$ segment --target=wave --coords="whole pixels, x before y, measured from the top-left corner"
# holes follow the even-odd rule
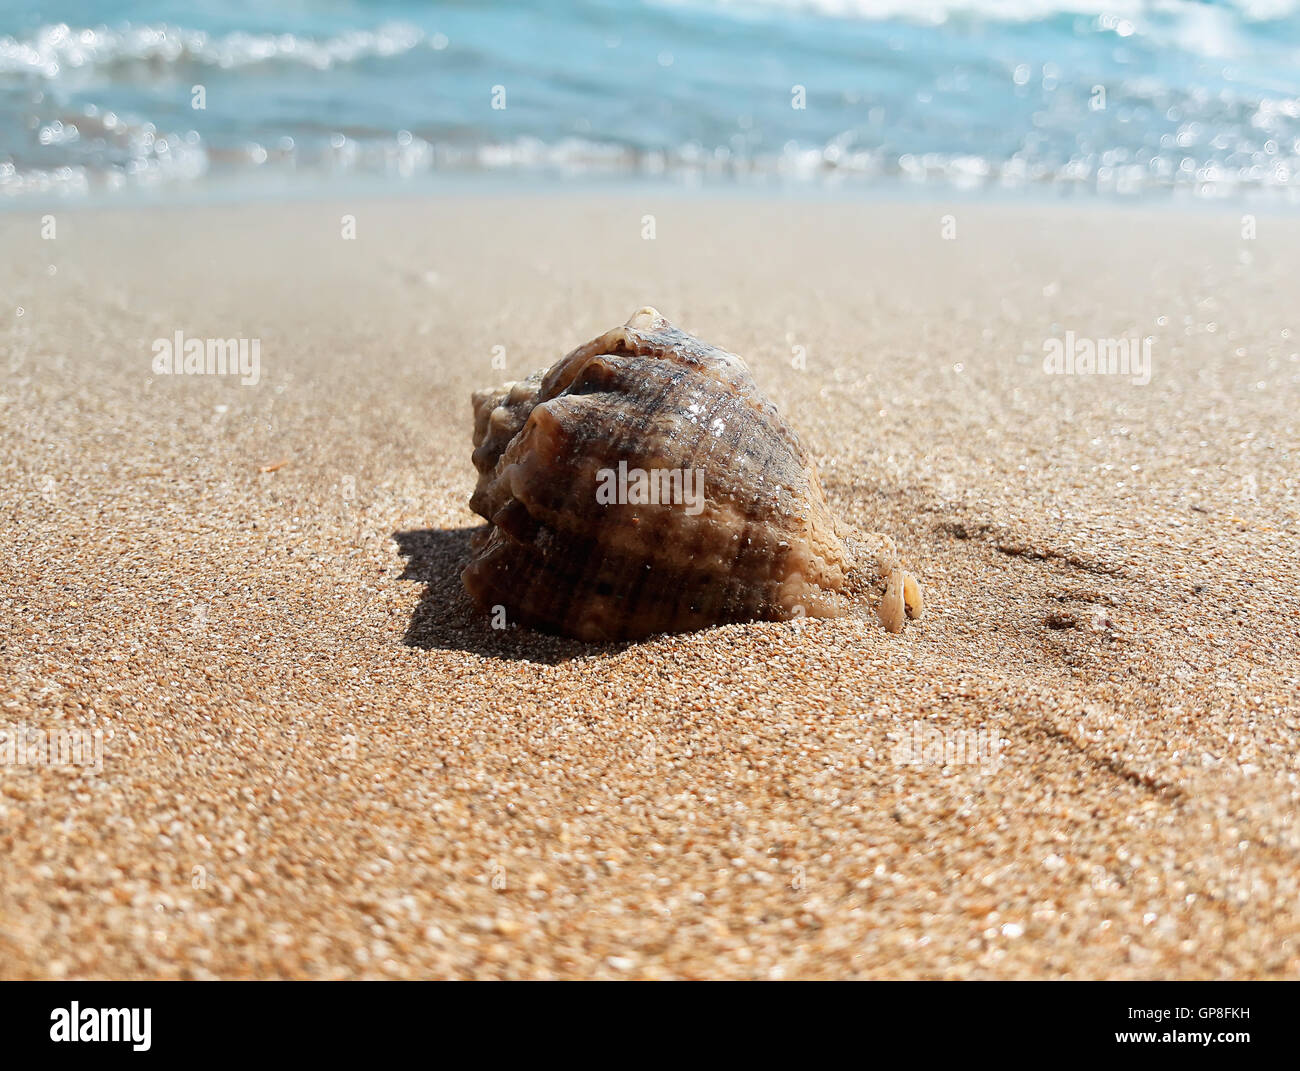
[[[278,62],[321,70],[352,63],[367,57],[388,57],[403,54],[423,46],[438,50],[447,47],[447,38],[404,23],[387,23],[373,30],[353,30],[321,39],[290,33],[258,33],[236,32],[218,35],[164,24],[114,29],[103,27],[72,28],[66,24],[46,25],[28,38],[0,37],[0,75],[24,75],[53,80],[68,72],[144,65],[154,72],[161,65],[191,65],[229,70],[263,63]]]
[[[1293,39],[1300,37],[1300,0],[1065,0],[650,0],[662,7],[707,9],[743,18],[790,14],[809,14],[867,22],[891,22],[924,26],[1045,24],[1061,18],[1086,19],[1089,26],[1075,30],[1143,41],[1153,48],[1168,48],[1209,59],[1248,58],[1260,32],[1281,28]]]
[[[1268,22],[1290,17],[1300,11],[1300,0],[1219,0],[1218,4],[1200,0],[655,0],[660,6],[721,8],[744,14],[759,14],[777,11],[811,12],[843,18],[877,21],[897,20],[924,23],[941,23],[955,16],[994,22],[1035,22],[1066,15],[1134,20],[1148,17],[1199,18],[1208,10],[1250,22]]]
[[[389,0],[401,19],[357,28],[354,13],[317,17],[307,33],[288,16],[234,33],[227,16],[195,0],[184,27],[156,18],[112,28],[50,25],[0,38],[0,195],[51,194],[220,182],[264,175],[284,185],[338,175],[406,179],[434,173],[527,172],[858,184],[887,180],[966,186],[1044,185],[1106,194],[1186,189],[1205,196],[1257,188],[1294,194],[1300,181],[1300,21],[1264,22],[1300,8],[1300,0],[1238,0],[1234,3],[1151,0],[647,0],[631,5],[623,35],[581,5],[534,15],[517,3],[417,11],[416,0]],[[791,14],[814,9],[843,19]],[[192,96],[191,82],[205,87],[201,103]]]

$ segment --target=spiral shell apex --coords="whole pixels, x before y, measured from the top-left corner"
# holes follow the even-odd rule
[[[649,307],[529,379],[474,393],[474,463],[479,475],[470,508],[490,522],[462,576],[467,591],[482,608],[504,607],[509,621],[589,641],[626,640],[744,620],[841,616],[863,583],[887,578],[899,565],[891,542],[878,536],[878,548],[830,515],[814,466],[794,433],[755,384],[743,359],[679,330]]]

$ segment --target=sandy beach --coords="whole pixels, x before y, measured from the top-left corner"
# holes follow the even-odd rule
[[[716,196],[661,189],[53,211],[54,239],[36,210],[0,213],[0,507],[0,724],[8,731],[102,740],[102,767],[9,761],[0,767],[0,976],[26,978],[1282,978],[1300,974],[1300,705],[1300,319],[1300,220],[1260,212],[1243,239],[1243,209]],[[470,391],[540,369],[649,303],[694,334],[740,354],[815,456],[831,506],[848,523],[891,535],[927,591],[927,618],[897,637],[881,631],[869,606],[838,620],[733,625],[606,648],[488,625],[459,584],[473,530]],[[258,340],[257,377],[156,374],[153,346],[182,336]],[[1150,339],[1149,383],[1130,375],[1047,374],[1045,346],[1072,339]]]

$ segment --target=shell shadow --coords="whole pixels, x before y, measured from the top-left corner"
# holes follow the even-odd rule
[[[411,615],[403,640],[406,646],[427,650],[456,650],[489,658],[555,665],[574,660],[585,660],[627,649],[628,643],[593,644],[538,632],[519,626],[494,630],[487,616],[476,607],[462,586],[460,575],[470,558],[473,537],[488,527],[484,525],[455,529],[426,529],[394,532],[392,538],[407,561],[399,580],[415,581],[426,585]]]

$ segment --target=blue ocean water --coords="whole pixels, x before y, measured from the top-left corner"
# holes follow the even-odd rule
[[[147,0],[129,5],[98,0],[0,0],[0,194],[14,198],[160,189],[217,189],[252,180],[293,186],[359,177],[403,184],[442,174],[662,176],[690,181],[822,183],[865,187],[896,182],[982,188],[1038,187],[1113,196],[1185,194],[1209,198],[1261,191],[1300,201],[1300,0],[600,0],[419,3],[414,0]]]

